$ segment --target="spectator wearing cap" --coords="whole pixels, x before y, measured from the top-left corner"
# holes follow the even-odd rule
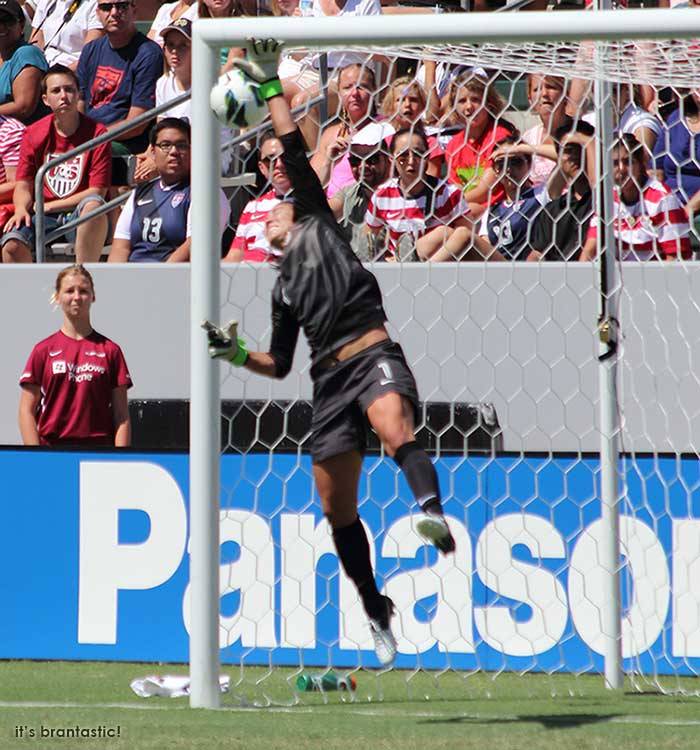
[[[167,71],[158,80],[156,86],[156,107],[165,104],[191,88],[191,46],[192,22],[185,17],[181,17],[162,30],[162,37],[165,41],[163,52]],[[157,178],[157,169],[154,161],[150,155],[150,149],[138,155],[134,176],[136,183]],[[169,116],[191,121],[191,101],[187,100],[158,115],[159,120]]]
[[[156,87],[156,106],[159,106],[190,90],[192,61],[191,55],[192,41],[192,21],[182,16],[164,28],[161,33],[167,72],[158,79]],[[162,113],[160,117],[169,116],[190,119],[191,104],[188,100]]]
[[[21,144],[13,198],[14,213],[5,226],[5,232],[0,239],[3,262],[31,262],[35,242],[33,206],[35,177],[40,167],[54,156],[68,152],[105,132],[104,127],[78,112],[78,86],[75,74],[69,67],[57,65],[50,68],[42,82],[43,97],[52,114],[27,127]],[[64,162],[48,172],[44,182],[43,196],[45,201],[46,227],[49,231],[92,211],[104,202],[104,197],[110,184],[111,159],[109,145],[102,144]],[[104,214],[85,221],[77,229],[75,235],[76,260],[80,263],[99,261],[107,230],[107,218]]]
[[[265,236],[265,227],[270,211],[286,199],[290,199],[291,184],[281,157],[284,149],[282,142],[269,130],[262,138],[258,167],[262,176],[271,187],[260,196],[248,202],[242,212],[230,250],[223,260],[227,262],[237,262],[244,261],[277,263],[282,255],[281,250],[270,245]]]
[[[135,20],[135,8],[132,0],[98,0],[97,12],[107,35],[87,44],[80,55],[77,71],[80,84],[81,106],[83,112],[93,119],[105,125],[108,131],[129,122],[155,106],[156,83],[163,70],[163,59],[160,47],[137,30]],[[140,153],[148,146],[147,123],[135,127],[120,136],[120,142],[112,146],[113,154],[122,155]],[[122,184],[126,181],[119,175],[119,181],[114,184]]]
[[[371,261],[383,252],[386,242],[385,232],[370,233],[365,230],[365,219],[369,202],[376,189],[389,178],[389,165],[388,150],[384,138],[387,127],[380,124],[371,124],[352,137],[348,157],[350,166],[355,182],[343,187],[330,199],[329,204],[339,224],[349,241],[353,250],[362,261]]]
[[[75,70],[83,47],[88,43],[104,35],[103,26],[97,14],[97,0],[83,0],[79,3],[74,0],[38,0],[32,22],[32,31],[29,42],[43,51],[49,66],[60,64]]]
[[[197,3],[193,0],[177,0],[174,2],[164,3],[158,10],[148,33],[148,38],[154,41],[163,47],[166,27],[171,27],[177,20],[184,19],[194,22],[198,16],[198,8]]]
[[[22,8],[16,0],[0,0],[0,28],[4,33],[0,33],[0,115],[15,118],[27,125],[42,116],[46,112],[40,101],[41,79],[48,66],[43,52],[35,46],[24,41],[24,28],[25,18]]]

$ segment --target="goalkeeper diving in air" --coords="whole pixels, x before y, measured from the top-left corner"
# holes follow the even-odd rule
[[[374,275],[362,266],[335,220],[319,180],[307,159],[304,141],[291,116],[277,73],[281,43],[273,40],[251,40],[247,46],[247,59],[235,61],[246,76],[255,81],[267,102],[274,131],[284,147],[282,158],[292,185],[292,201],[283,202],[271,211],[264,230],[269,243],[283,251],[272,296],[272,332],[269,352],[248,352],[244,341],[238,337],[235,322],[221,329],[206,321],[203,325],[208,333],[210,355],[267,377],[284,378],[290,371],[300,328],[304,331],[312,352],[313,410],[310,441],[315,483],[343,570],[356,586],[368,617],[377,657],[383,666],[392,665],[398,648],[389,622],[395,610],[391,600],[379,592],[375,580],[366,533],[358,515],[357,492],[366,442],[366,421],[373,427],[385,450],[401,468],[422,512],[415,529],[445,555],[455,551],[455,543],[443,514],[437,475],[429,456],[416,442],[414,430],[418,404],[417,385],[399,344],[390,339],[385,328],[386,316],[379,287]]]

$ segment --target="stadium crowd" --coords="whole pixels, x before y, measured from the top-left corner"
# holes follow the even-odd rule
[[[597,222],[593,198],[595,130],[588,83],[553,75],[517,74],[462,65],[369,56],[336,50],[328,55],[327,118],[323,121],[313,101],[322,90],[319,54],[285,53],[278,70],[289,104],[303,107],[299,124],[337,219],[360,259],[392,262],[590,260],[595,257]],[[52,231],[77,218],[89,218],[57,242],[72,244],[78,263],[106,258],[111,262],[178,262],[190,258],[190,103],[182,101],[160,115],[160,123],[127,124],[157,105],[164,105],[190,89],[192,20],[255,14],[302,15],[299,0],[274,0],[265,8],[236,0],[178,0],[158,6],[119,0],[0,0],[0,81],[0,245],[3,263],[34,260],[34,178],[42,163],[123,125],[116,139],[72,157],[47,172],[43,193],[47,228]],[[613,151],[614,231],[621,260],[684,260],[692,256],[695,215],[700,212],[700,90],[656,91],[651,87],[616,83],[613,103],[617,134]],[[262,127],[233,149],[223,147],[224,175],[255,171],[256,187],[235,187],[222,194],[222,259],[226,262],[276,263],[281,251],[265,238],[271,209],[293,196],[280,156],[282,144]],[[405,7],[373,0],[314,0],[310,14],[323,16],[462,10],[450,7]],[[104,201],[129,191],[124,208],[105,213]],[[223,73],[244,51],[224,48],[220,54]],[[472,0],[474,10],[492,10],[493,0]],[[148,32],[136,22],[139,12],[154,19]],[[525,88],[520,109],[512,107],[516,87]],[[237,134],[222,127],[222,145]],[[542,9],[543,0],[533,0],[528,7]]]

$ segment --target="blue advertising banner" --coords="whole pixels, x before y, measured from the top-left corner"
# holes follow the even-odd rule
[[[411,494],[392,461],[367,456],[360,488],[360,515],[367,528],[380,584],[393,599],[399,614],[394,623],[400,651],[397,667],[570,671],[602,670],[600,619],[603,573],[596,561],[601,538],[597,458],[503,455],[498,457],[443,457],[436,462],[457,546],[455,557],[441,558],[414,532]],[[0,452],[3,481],[1,592],[6,614],[0,621],[0,658],[187,661],[189,620],[188,461],[186,454],[70,453],[6,450]],[[309,458],[289,454],[222,456],[220,605],[221,662],[377,666],[366,621],[352,584],[340,573],[328,529],[313,490]],[[697,459],[672,456],[626,461],[621,523],[622,554],[623,657],[640,670],[692,674],[700,672],[700,472]]]

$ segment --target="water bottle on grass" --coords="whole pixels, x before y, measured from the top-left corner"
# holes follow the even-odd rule
[[[296,684],[297,690],[301,692],[307,692],[316,691],[325,692],[343,690],[354,691],[356,688],[356,679],[352,676],[342,677],[336,674],[332,669],[324,673],[314,674],[304,672],[297,677]]]

